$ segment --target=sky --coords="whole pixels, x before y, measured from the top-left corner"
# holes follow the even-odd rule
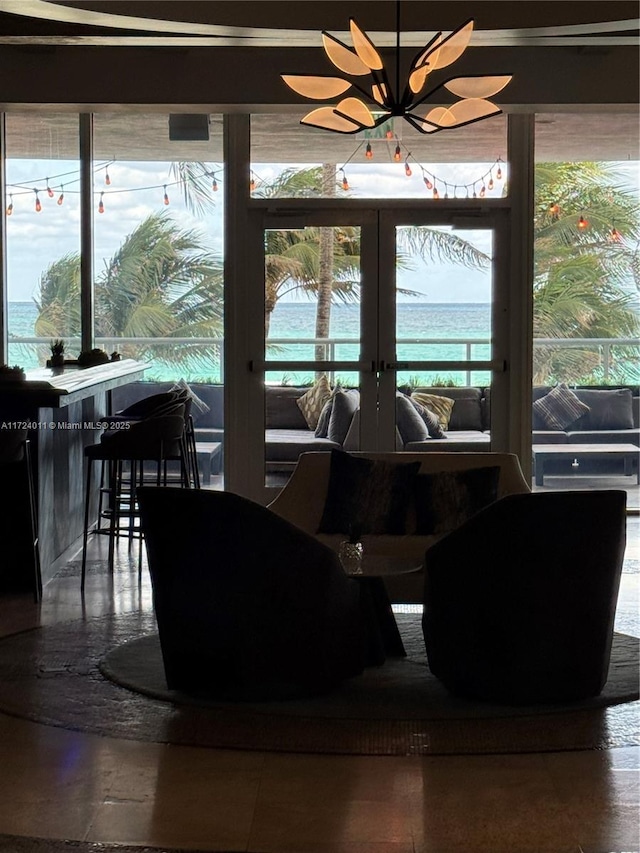
[[[7,163],[7,181],[12,198],[8,196],[6,205],[13,204],[12,215],[7,218],[7,250],[9,301],[28,301],[37,295],[40,276],[49,264],[68,253],[79,252],[80,223],[77,162],[9,159]],[[184,206],[179,187],[174,186],[169,163],[102,163],[95,169],[95,270],[97,275],[127,235],[146,217],[154,212],[163,211],[175,219],[181,227],[199,230],[205,247],[222,256],[223,244],[222,191],[211,195],[216,207],[211,213],[197,220]],[[459,185],[456,196],[462,198],[472,194],[474,181],[478,190],[492,163],[428,164],[424,173],[418,164],[410,163],[413,175],[406,177],[403,164],[354,163],[344,165],[352,197],[430,198],[433,193],[425,188],[424,177],[436,182],[442,196],[448,187],[449,196],[454,197],[453,183]],[[415,259],[413,268],[399,273],[399,285],[419,292],[421,302],[490,302],[490,273]],[[491,254],[491,233],[487,231],[457,233],[487,254]],[[638,187],[638,164],[626,164],[620,171],[623,182],[631,188]],[[283,166],[261,164],[254,169],[258,181],[272,179]],[[486,196],[498,197],[502,194],[508,166],[501,164],[503,177]],[[35,212],[36,193],[38,189],[41,212]],[[164,186],[171,202],[167,207],[163,202]],[[105,213],[97,213],[101,194]],[[61,206],[57,203],[62,191],[65,195]],[[221,190],[223,177],[220,173],[217,179]],[[110,184],[104,183],[108,171]]]

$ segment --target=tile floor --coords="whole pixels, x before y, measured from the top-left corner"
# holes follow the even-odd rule
[[[432,757],[423,758],[315,756],[202,749],[144,743],[80,734],[0,715],[0,833],[105,842],[259,853],[616,853],[639,850],[639,749],[631,747],[602,751],[523,755]],[[151,607],[148,583],[139,588],[135,572],[116,573],[113,583],[105,575],[89,576],[83,603],[77,577],[58,578],[46,587],[43,603],[37,607],[26,597],[0,598],[0,635],[42,624]],[[625,631],[639,632],[638,599],[640,573],[623,575],[619,612]],[[640,518],[630,518],[628,556],[637,569],[640,557]]]

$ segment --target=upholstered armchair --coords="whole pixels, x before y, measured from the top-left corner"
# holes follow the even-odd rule
[[[432,546],[426,553],[423,628],[430,670],[455,694],[510,704],[549,703],[579,700],[599,694],[607,679],[615,612],[625,544],[625,517],[626,495],[623,491],[564,492],[510,495],[492,504]]]
[[[138,494],[167,683],[170,689],[218,697],[250,700],[291,698],[324,692],[362,671],[364,664],[364,636],[357,583],[347,577],[335,552],[261,505],[231,493],[151,487],[143,487]]]

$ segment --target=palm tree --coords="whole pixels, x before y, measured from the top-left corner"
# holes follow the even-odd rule
[[[543,163],[536,166],[534,286],[534,338],[602,338],[635,337],[639,329],[637,298],[630,288],[637,256],[628,246],[636,244],[639,236],[640,208],[633,194],[617,185],[614,170],[603,163]],[[560,381],[576,383],[601,379],[598,353],[592,348],[559,348],[540,346],[534,351],[534,383],[539,384]],[[637,346],[634,353],[620,350],[622,380],[628,367],[627,360],[637,358]],[[587,225],[578,228],[580,216]]]
[[[153,339],[159,337],[221,337],[223,278],[221,261],[205,249],[198,234],[191,230],[182,230],[165,212],[149,215],[124,241],[95,280],[96,337],[136,337],[142,339],[140,346],[122,345],[123,355],[134,356],[148,355],[165,362],[198,367],[219,359],[218,347],[182,343],[172,347],[156,345]],[[50,335],[57,327],[57,336],[74,337],[80,334],[79,298],[80,288],[80,255],[70,254],[51,265],[42,275],[37,302],[39,313],[35,327],[36,335]]]

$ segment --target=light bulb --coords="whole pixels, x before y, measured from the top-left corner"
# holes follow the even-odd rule
[[[492,176],[490,173],[490,178],[488,184],[488,189],[491,190],[494,188],[494,181]]]
[[[426,187],[429,190],[433,189],[433,184],[426,175],[423,179]]]
[[[46,190],[47,192],[49,197],[51,198],[54,196],[54,192],[49,185],[49,180],[50,179],[46,178],[46,185],[47,183]]]
[[[373,158],[373,154],[372,147],[370,143],[367,143],[365,152],[365,156],[368,160]]]
[[[387,130],[386,133],[386,138],[388,139],[392,139],[394,136],[393,131],[389,130]]]
[[[399,162],[401,161],[401,149],[399,144],[397,145],[396,146],[395,151],[393,157],[394,161]]]
[[[412,171],[408,162],[406,160],[405,163],[405,173],[408,178],[412,175]]]
[[[350,188],[346,175],[343,171],[342,183],[341,181],[342,189],[345,190],[349,190]]]
[[[41,212],[42,207],[38,194],[37,190],[34,189],[35,195],[36,196],[35,201],[35,211],[37,212]]]
[[[434,186],[433,191],[433,198],[435,199],[439,199],[439,193],[437,187]]]
[[[587,228],[589,224],[588,220],[585,219],[583,215],[581,215],[578,221],[577,226],[579,230],[583,231]]]
[[[219,188],[218,185],[217,181],[215,177],[213,177],[212,182],[212,190],[213,192],[217,192]]]
[[[64,198],[64,185],[61,185],[61,191],[59,196],[57,200],[57,205],[60,206],[63,204]]]
[[[622,235],[614,225],[609,234],[608,240],[612,243],[618,243],[622,242]]]
[[[499,165],[496,173],[496,177],[499,181],[500,180],[502,179],[502,171]]]
[[[557,219],[560,211],[559,203],[555,202],[550,205],[549,210],[550,215],[553,219]]]
[[[103,214],[105,210],[103,200],[103,193],[101,193],[98,208],[98,212],[99,214]]]
[[[484,184],[483,184],[480,190],[479,196],[481,197],[479,198],[484,198],[486,194],[486,188]]]
[[[250,182],[250,191],[252,191],[253,192],[256,188],[256,182],[252,175]]]
[[[7,216],[11,216],[13,212],[13,197],[14,196],[10,195],[10,202],[6,209],[6,214]]]
[[[169,199],[166,189],[166,184],[164,187],[164,195],[163,199],[164,205],[169,205],[170,202]]]
[[[109,168],[105,169],[105,177],[104,181],[105,185],[109,186],[111,183],[110,175],[109,174],[108,169]]]

